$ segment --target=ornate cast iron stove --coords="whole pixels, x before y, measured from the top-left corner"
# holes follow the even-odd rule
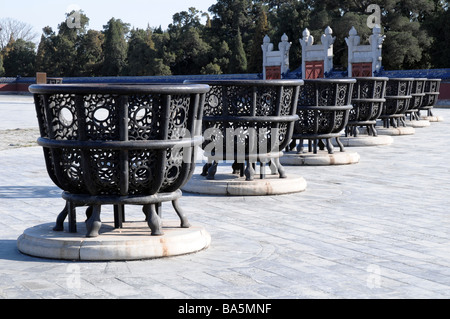
[[[425,78],[415,78],[412,84],[412,88],[411,95],[412,97],[409,105],[409,109],[406,112],[407,117],[409,115],[410,120],[420,120],[419,115],[418,116],[419,109],[423,104],[423,100],[425,96],[425,86],[427,79]]]
[[[385,100],[386,88],[388,78],[382,77],[361,77],[356,79],[356,83],[353,90],[352,103],[354,108],[350,111],[349,120],[345,132],[347,137],[349,136],[353,136],[357,137],[359,133],[358,127],[366,127],[369,136],[377,136],[376,125],[377,119],[381,116],[386,99]]]
[[[423,102],[419,109],[419,114],[421,110],[422,111],[427,111],[427,116],[433,116],[433,114],[432,110],[437,102],[439,97],[440,91],[440,87],[441,79],[428,79],[425,83],[425,85]]]
[[[203,147],[208,162],[204,167],[202,175],[211,180],[215,179],[218,165],[220,161],[234,161],[233,168],[233,173],[245,177],[248,182],[255,179],[256,162],[260,164],[260,179],[265,179],[266,164],[270,164],[273,174],[279,174],[280,178],[286,178],[285,172],[279,161],[283,150],[289,142],[292,136],[294,123],[298,118],[295,112],[300,87],[304,82],[300,80],[280,80],[252,81],[227,80],[223,81],[203,81],[194,83],[206,83],[212,88],[206,95],[204,108],[203,129],[205,140]]]
[[[406,126],[405,120],[406,118],[406,112],[408,111],[412,96],[411,96],[414,78],[390,78],[387,84],[386,93],[386,102],[385,107],[380,117],[383,121],[383,126],[388,129],[391,125],[395,128],[402,126]]]
[[[345,148],[338,138],[348,123],[349,113],[352,108],[351,101],[353,86],[356,80],[352,79],[316,79],[314,80],[306,80],[299,97],[297,109],[297,114],[299,118],[295,125],[292,143],[290,145],[290,149],[297,147],[297,152],[302,153],[304,148],[304,140],[308,140],[308,151],[317,154],[319,147],[322,151],[326,147],[329,154],[334,154],[334,148],[330,139],[335,138],[343,153]],[[325,145],[322,140],[326,141]]]
[[[37,141],[43,148],[48,173],[53,182],[64,191],[63,196],[67,205],[57,218],[55,231],[63,231],[65,219],[69,216],[69,232],[76,232],[76,207],[88,206],[86,213],[87,237],[98,237],[101,224],[100,214],[102,205],[115,205],[115,226],[120,229],[125,218],[124,205],[142,205],[153,236],[162,235],[160,220],[162,202],[171,201],[175,210],[181,219],[181,227],[188,228],[189,224],[178,204],[178,200],[182,195],[180,189],[192,176],[195,165],[195,149],[203,142],[198,124],[201,119],[204,95],[210,87],[203,85],[94,85],[31,85],[30,90],[34,96],[41,137]]]

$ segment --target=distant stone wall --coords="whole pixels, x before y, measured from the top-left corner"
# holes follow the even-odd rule
[[[182,83],[186,80],[222,80],[226,79],[241,80],[253,80],[262,79],[263,74],[227,74],[223,75],[190,75],[168,76],[130,77],[71,77],[63,78],[63,83],[70,84],[97,83],[138,83],[142,84],[161,83]],[[440,99],[450,100],[450,69],[432,69],[428,70],[409,70],[387,71],[383,70],[377,75],[381,76],[392,77],[437,78],[442,78]],[[17,93],[21,94],[28,93],[28,87],[36,82],[36,78],[30,77],[28,78],[0,78],[0,93],[7,94],[12,94]],[[340,78],[347,77],[346,72],[338,71],[332,71],[324,75],[328,78]],[[301,70],[295,70],[288,73],[287,78],[302,78],[302,74]]]

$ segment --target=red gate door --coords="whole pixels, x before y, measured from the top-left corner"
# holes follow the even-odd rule
[[[373,76],[372,71],[372,63],[353,63],[352,66],[352,77],[371,77]]]
[[[266,79],[268,80],[272,80],[281,79],[281,66],[269,66],[267,67],[266,68]]]
[[[305,79],[311,79],[324,78],[324,61],[308,61],[304,64],[306,64],[305,69]]]

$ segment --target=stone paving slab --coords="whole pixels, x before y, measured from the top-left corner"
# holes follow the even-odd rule
[[[0,298],[63,298],[227,299],[356,298],[450,298],[450,151],[449,146],[450,122],[440,122],[419,130],[414,135],[394,137],[393,145],[351,148],[361,156],[360,163],[346,166],[286,167],[287,173],[303,176],[309,185],[305,192],[291,195],[255,197],[231,197],[185,194],[180,202],[192,224],[201,224],[210,233],[212,240],[210,248],[200,253],[170,258],[127,262],[73,262],[39,259],[21,254],[17,249],[17,239],[27,228],[54,221],[64,204],[59,191],[48,178],[41,149],[37,147],[6,148],[0,151]],[[32,106],[28,102],[19,106],[0,102],[0,117],[16,107],[23,107],[20,121],[31,122],[34,117]],[[0,129],[17,129],[16,113],[10,113]],[[138,208],[130,207],[127,211],[127,219],[139,221],[144,217]],[[164,219],[177,220],[168,204],[162,208]],[[104,221],[112,221],[112,208],[101,213]],[[450,109],[436,109],[435,113],[449,119]]]

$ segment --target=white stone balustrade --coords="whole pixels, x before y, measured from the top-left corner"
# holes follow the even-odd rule
[[[377,24],[373,29],[373,33],[369,39],[369,45],[361,45],[360,42],[361,40],[357,33],[356,29],[353,26],[349,32],[349,37],[345,38],[348,48],[348,76],[353,78],[353,64],[358,63],[372,63],[372,77],[375,72],[380,72],[382,65],[382,47],[386,36],[381,34],[381,27]]]
[[[319,61],[323,61],[324,65],[323,69],[323,73],[330,72],[333,68],[333,59],[334,55],[333,48],[336,37],[332,37],[333,31],[328,25],[325,31],[321,38],[321,44],[314,44],[314,38],[311,34],[309,30],[306,28],[303,33],[303,38],[300,39],[300,43],[302,47],[302,73],[303,79],[306,79],[306,66],[308,62]]]
[[[280,79],[283,74],[287,73],[289,69],[289,51],[292,43],[288,42],[288,37],[285,33],[281,39],[281,41],[278,46],[279,51],[273,51],[274,47],[272,43],[270,43],[270,38],[266,35],[263,40],[262,50],[263,52],[263,76],[264,80],[274,77],[268,74],[273,68],[274,66],[277,71]]]

